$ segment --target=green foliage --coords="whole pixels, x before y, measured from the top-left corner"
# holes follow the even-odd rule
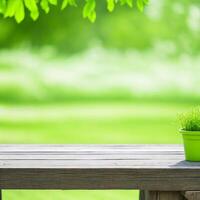
[[[200,131],[200,108],[196,108],[189,112],[181,115],[180,118],[181,125],[181,129],[187,131]]]
[[[39,17],[39,13],[40,11],[39,7],[47,13],[50,11],[50,5],[54,5],[55,6],[61,3],[61,8],[62,10],[68,6],[78,6],[76,0],[46,0],[0,0],[0,13],[1,13],[6,17],[14,17],[19,24],[24,18],[25,16],[25,9],[29,10],[30,11],[30,15],[33,20],[35,20]],[[83,16],[84,18],[88,18],[91,22],[94,22],[96,18],[96,1],[98,0],[85,0],[85,4],[83,10]],[[114,10],[115,6],[115,4],[119,3],[122,5],[127,5],[130,7],[134,6],[133,5],[133,0],[107,0],[107,8],[110,12]],[[144,7],[148,2],[148,0],[134,0],[137,5],[138,9],[142,12]]]
[[[5,48],[13,48],[25,46],[29,46],[36,51],[40,51],[45,47],[51,47],[53,51],[63,56],[79,53],[95,45],[102,45],[103,48],[116,49],[122,51],[128,51],[134,49],[140,51],[153,51],[154,48],[164,50],[161,55],[167,55],[175,57],[183,55],[194,56],[198,57],[200,50],[200,29],[198,17],[195,17],[192,21],[190,16],[194,8],[198,12],[199,1],[195,3],[194,0],[191,1],[193,6],[186,0],[163,0],[162,5],[157,9],[157,2],[153,1],[146,7],[145,14],[141,12],[136,11],[136,4],[133,0],[133,8],[131,9],[126,5],[121,7],[119,2],[115,7],[115,11],[111,14],[106,10],[106,1],[96,1],[96,8],[98,19],[94,24],[82,19],[81,14],[84,3],[84,0],[77,0],[77,7],[68,6],[67,9],[61,12],[62,1],[59,6],[51,6],[51,11],[47,16],[43,10],[40,14],[40,20],[33,21],[27,16],[23,22],[18,24],[13,20],[8,19],[4,20],[0,15],[0,49]],[[181,13],[176,11],[177,4],[181,8]],[[196,24],[196,29],[193,29],[189,21],[194,25]],[[81,33],[77,35],[77,26]],[[197,62],[192,66],[198,66]],[[155,8],[158,10],[154,13]]]

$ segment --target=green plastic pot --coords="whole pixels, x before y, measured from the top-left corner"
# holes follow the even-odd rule
[[[184,144],[185,156],[187,161],[200,162],[200,131],[188,131],[180,130],[180,133],[182,133]]]

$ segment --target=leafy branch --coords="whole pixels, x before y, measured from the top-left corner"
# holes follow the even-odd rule
[[[72,6],[77,7],[78,3],[74,0],[0,0],[0,12],[5,18],[8,17],[14,17],[19,24],[25,17],[25,9],[28,9],[30,13],[31,18],[34,20],[38,19],[40,10],[39,7],[47,13],[50,11],[50,6],[52,5],[56,6],[59,2],[60,3],[62,4],[60,5],[62,10],[66,8],[68,6]],[[148,0],[106,0],[107,4],[107,8],[111,13],[114,9],[116,4],[127,5],[130,7],[133,7],[133,3],[135,3],[140,11],[143,11],[144,7],[148,2]],[[83,16],[84,18],[88,18],[91,22],[94,22],[96,18],[96,4],[97,0],[85,0],[85,4],[83,10]]]

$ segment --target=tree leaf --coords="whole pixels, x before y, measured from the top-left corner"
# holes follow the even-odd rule
[[[68,0],[63,0],[61,8],[62,10],[66,8],[68,6],[69,2]]]
[[[75,6],[76,8],[77,5],[75,0],[63,0],[61,8],[62,10],[66,8],[68,5],[73,6]]]
[[[114,10],[115,6],[115,1],[113,0],[107,0],[107,9],[111,12]]]
[[[88,18],[91,22],[94,22],[96,18],[96,14],[95,10],[96,6],[96,1],[94,0],[86,0],[86,3],[83,10],[83,16],[84,18]]]
[[[0,0],[0,13],[1,13],[6,17],[15,17],[15,18],[17,22],[21,22],[25,16],[25,8],[26,8],[30,11],[30,15],[33,20],[36,20],[39,16],[39,12],[38,5],[40,5],[41,9],[45,11],[47,14],[50,10],[50,5],[56,5],[58,4],[58,0]],[[88,18],[91,22],[94,22],[96,18],[96,10],[95,12],[96,6],[96,1],[98,0],[85,0],[85,5],[83,9],[83,16],[84,18]],[[134,6],[133,5],[133,0],[105,0],[107,3],[107,7],[108,11],[112,12],[115,8],[115,4],[119,2],[122,5],[127,5],[130,7]],[[76,0],[60,0],[62,3],[61,8],[62,10],[68,6],[77,6]],[[135,0],[137,4],[137,8],[141,11],[143,11],[145,5],[148,4],[149,0]]]
[[[137,5],[138,9],[142,12],[144,8],[143,0],[137,0]]]
[[[6,0],[0,0],[0,13],[4,13],[6,8]]]
[[[7,17],[13,17],[15,14],[17,7],[17,0],[8,0],[7,6],[5,12],[4,16]]]
[[[28,9],[30,11],[30,15],[33,20],[35,20],[39,17],[39,13],[37,4],[36,0],[24,0],[25,5]]]
[[[143,0],[143,1],[146,6],[149,2],[149,0]]]
[[[24,5],[23,0],[18,0],[18,4],[16,8],[15,14],[15,18],[18,23],[19,23],[23,20],[25,16]]]
[[[57,0],[48,0],[50,4],[55,5],[57,5]]]
[[[121,5],[125,5],[126,3],[129,7],[133,7],[133,0],[120,0]]]
[[[49,4],[48,0],[41,0],[40,5],[43,10],[47,13],[49,12],[50,8],[49,9]]]

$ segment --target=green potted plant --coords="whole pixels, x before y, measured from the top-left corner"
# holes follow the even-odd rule
[[[185,152],[185,156],[187,161],[196,161],[196,162],[200,161],[200,108],[197,108],[193,110],[180,116],[181,127],[180,132],[182,134],[183,138]]]

